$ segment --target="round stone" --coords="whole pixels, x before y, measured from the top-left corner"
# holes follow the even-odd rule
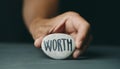
[[[70,35],[58,33],[54,33],[56,34],[51,34],[46,36],[46,37],[43,38],[42,42],[41,47],[44,53],[51,58],[56,59],[64,59],[70,56],[73,52],[75,48],[75,44],[74,40]]]

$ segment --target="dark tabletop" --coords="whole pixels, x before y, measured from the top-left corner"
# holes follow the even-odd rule
[[[76,60],[71,58],[71,57],[65,60],[54,60],[47,57],[41,50],[42,49],[39,49],[35,48],[32,44],[12,43],[0,43],[0,69],[120,69],[120,46],[114,46],[98,45],[90,46],[87,51],[86,53],[77,59]]]

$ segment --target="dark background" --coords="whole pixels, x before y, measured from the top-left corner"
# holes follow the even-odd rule
[[[92,28],[92,32],[94,39],[92,43],[93,44],[99,44],[116,45],[120,45],[120,29],[119,25],[120,27],[119,19],[120,21],[119,15],[120,11],[119,10],[119,2],[118,2],[114,0],[61,0],[60,5],[59,12],[61,13],[67,11],[75,11],[81,14],[86,20],[90,22]],[[33,41],[24,24],[22,17],[22,0],[1,0],[0,3],[0,42],[33,42]]]

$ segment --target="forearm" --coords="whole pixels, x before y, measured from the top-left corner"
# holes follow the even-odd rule
[[[58,6],[58,1],[60,0],[24,0],[23,9],[23,15],[26,26],[29,28],[29,26],[34,20],[38,18],[42,19],[49,18],[55,15],[56,15],[57,10]]]

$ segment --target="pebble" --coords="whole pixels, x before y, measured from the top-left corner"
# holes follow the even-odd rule
[[[60,33],[57,33],[48,35],[47,36],[43,38],[42,42],[41,47],[44,53],[48,56],[53,59],[65,59],[69,57],[73,52],[75,48],[75,44],[74,39],[69,35]]]

